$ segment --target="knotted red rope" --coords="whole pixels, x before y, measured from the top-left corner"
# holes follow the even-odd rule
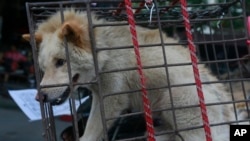
[[[130,0],[125,0],[126,14],[127,12],[128,22],[130,27],[130,31],[132,36],[132,39],[134,47],[138,69],[139,77],[140,75],[141,88],[143,100],[143,104],[145,116],[146,122],[146,126],[148,134],[148,141],[155,141],[154,134],[153,121],[151,112],[149,98],[148,100],[147,94],[145,78],[144,74],[143,73],[142,64],[140,55],[139,46],[137,38],[136,28],[135,24],[134,15],[132,9],[132,5]]]
[[[207,113],[207,111],[204,98],[204,94],[203,94],[201,82],[199,72],[197,61],[199,59],[197,59],[195,46],[193,42],[193,38],[192,36],[190,23],[189,19],[189,15],[187,9],[187,5],[186,0],[181,0],[181,8],[184,21],[186,32],[188,43],[188,47],[190,51],[190,53],[193,69],[197,91],[199,99],[200,107],[202,115],[204,129],[205,131],[206,141],[212,141],[211,132],[208,118]]]

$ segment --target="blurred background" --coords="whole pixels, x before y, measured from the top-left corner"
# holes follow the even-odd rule
[[[47,2],[53,0],[12,0],[14,1],[6,0],[1,0],[0,3],[0,141],[39,141],[43,140],[42,135],[42,125],[41,121],[29,122],[28,119],[17,106],[8,94],[8,90],[13,90],[35,88],[36,84],[35,83],[34,70],[33,66],[31,48],[28,42],[22,41],[21,35],[29,32],[26,14],[25,2]],[[57,129],[63,129],[56,132],[59,137],[61,131],[71,123],[60,118],[56,118],[57,125]],[[226,0],[188,0],[189,3],[215,3],[220,2]],[[247,9],[246,15],[250,16],[250,1],[246,0]],[[242,24],[238,24],[237,28],[242,29],[244,28]],[[237,8],[232,9],[235,13],[240,12]],[[181,33],[183,31],[176,31]],[[172,0],[168,0],[169,2]]]
[[[30,122],[28,118],[20,109],[8,94],[8,90],[15,90],[24,89],[35,88],[34,68],[33,67],[31,48],[28,42],[22,41],[21,35],[29,32],[26,14],[25,2],[48,2],[48,0],[16,0],[12,1],[8,0],[1,0],[0,3],[0,141],[43,141],[43,135],[42,137],[43,130],[42,121],[34,121]],[[57,130],[57,140],[59,140],[60,132],[68,126],[71,122],[63,120],[59,116],[56,120],[56,127],[61,130]]]

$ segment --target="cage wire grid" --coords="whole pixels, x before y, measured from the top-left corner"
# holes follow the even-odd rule
[[[112,69],[104,71],[99,70],[97,54],[102,51],[113,51],[125,49],[133,49],[132,45],[124,46],[105,47],[99,48],[96,44],[93,29],[96,28],[128,25],[127,18],[124,5],[121,5],[122,1],[114,0],[96,0],[94,1],[71,1],[26,3],[27,16],[31,38],[30,43],[31,43],[37,83],[37,88],[40,93],[41,88],[66,86],[70,87],[70,99],[66,102],[69,102],[71,107],[73,133],[73,140],[79,140],[80,135],[78,121],[81,117],[77,111],[75,105],[75,101],[78,97],[73,93],[73,85],[78,85],[85,86],[91,84],[97,84],[99,88],[99,93],[103,92],[99,81],[100,75],[119,72],[132,71],[137,70],[137,67],[132,67],[120,69]],[[212,81],[202,82],[203,85],[222,83],[228,86],[228,90],[232,96],[232,101],[227,101],[219,103],[206,103],[206,106],[210,106],[226,104],[233,104],[236,121],[210,124],[211,127],[229,124],[236,124],[245,123],[249,124],[249,112],[247,114],[248,119],[244,120],[238,120],[237,108],[236,103],[245,103],[246,110],[249,111],[249,97],[248,84],[250,74],[249,60],[250,58],[246,41],[250,39],[247,28],[247,20],[245,12],[245,1],[231,0],[227,0],[223,2],[212,4],[189,4],[188,9],[193,38],[199,60],[198,64],[205,64],[212,72],[215,76],[219,78],[218,81]],[[40,84],[43,73],[39,68],[38,59],[38,48],[34,36],[38,24],[46,19],[57,11],[61,11],[61,22],[63,23],[64,19],[63,10],[73,7],[77,10],[87,11],[89,29],[89,33],[91,40],[92,50],[95,68],[96,79],[90,82],[73,84],[71,80],[70,83],[41,86]],[[156,44],[140,45],[140,48],[146,48],[158,46],[166,47],[180,45],[187,46],[187,39],[185,35],[183,20],[178,1],[154,1],[154,10],[151,15],[149,10],[145,7],[142,0],[136,0],[131,3],[133,3],[134,17],[137,25],[152,29],[157,29],[168,33],[171,37],[178,38],[180,42],[174,43],[169,43],[163,42]],[[122,95],[142,91],[139,89],[106,94],[101,98],[101,110],[105,136],[105,140],[145,140],[146,135],[142,134],[135,136],[130,135],[128,138],[119,138],[120,123],[132,116],[142,115],[144,112],[134,112],[126,113],[116,117],[111,117],[107,118],[105,114],[103,100],[108,97],[116,95]],[[52,105],[44,102],[40,99],[40,104],[44,131],[43,136],[45,141],[54,141],[58,140],[55,131],[62,129],[57,129],[54,120]],[[168,110],[172,111],[175,124],[175,130],[163,132],[159,134],[166,134],[175,133],[183,140],[179,132],[203,128],[203,124],[193,127],[178,129],[175,117],[175,111],[181,109],[196,108],[200,105],[189,105],[182,107],[175,107],[172,100],[172,105],[170,109],[164,109],[154,110],[151,112],[158,112],[164,110]],[[165,68],[166,73],[168,76],[168,68],[184,66],[193,64],[191,62],[185,63],[168,64],[166,59],[165,64],[148,66],[143,66],[143,69]],[[161,86],[153,88],[147,88],[148,91],[159,90],[169,88],[170,97],[172,95],[171,88],[192,86],[196,83],[185,83],[183,84],[170,84],[166,86]],[[118,120],[117,126],[111,137],[105,123],[110,120]],[[91,16],[93,11],[101,19],[105,19],[111,23],[100,24],[92,23]],[[72,76],[70,66],[68,47],[67,41],[65,38],[65,53],[67,60],[67,64],[70,81]],[[233,93],[235,93],[234,86],[236,82],[242,93],[244,98],[239,100],[234,98]],[[242,11],[237,14],[232,12],[233,7],[237,7]],[[239,29],[235,26],[239,23],[242,23],[243,28]]]

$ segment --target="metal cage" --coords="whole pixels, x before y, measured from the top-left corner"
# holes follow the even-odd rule
[[[214,103],[206,106],[225,104],[233,104],[236,120],[229,123],[220,123],[212,126],[218,126],[231,123],[236,124],[244,123],[249,125],[249,101],[250,103],[249,82],[250,71],[249,62],[249,51],[247,42],[250,38],[248,33],[250,29],[247,28],[248,23],[246,14],[245,1],[231,0],[226,0],[220,3],[206,4],[196,3],[188,5],[188,11],[194,43],[196,45],[197,55],[199,59],[198,64],[205,64],[219,80],[215,82],[202,82],[202,85],[216,84],[221,83],[227,87],[232,96],[232,101],[221,103]],[[38,57],[38,48],[34,36],[38,24],[46,19],[57,11],[61,11],[61,22],[64,22],[63,10],[70,7],[87,12],[89,27],[89,31],[95,64],[96,78],[103,74],[135,70],[138,68],[113,69],[106,71],[99,71],[98,60],[97,56],[98,52],[105,50],[109,50],[109,48],[98,48],[95,43],[95,39],[93,29],[108,26],[110,27],[128,25],[127,18],[127,14],[121,0],[91,0],[87,1],[74,1],[46,2],[26,3],[27,14],[31,38],[30,42],[32,47],[33,59],[35,67],[37,86],[38,91],[45,87],[51,87],[70,86],[70,98],[67,102],[71,104],[72,127],[70,130],[72,140],[78,140],[82,133],[84,122],[79,119],[86,119],[88,116],[88,109],[89,103],[84,103],[81,106],[85,111],[79,113],[74,101],[86,94],[91,95],[86,89],[78,89],[78,96],[73,90],[73,83],[53,85],[49,86],[41,86],[40,84],[43,73],[39,68]],[[143,4],[144,0],[136,0],[131,2],[133,3],[134,17],[137,25],[152,29],[157,29],[163,31],[171,37],[179,39],[179,43],[162,43],[154,45],[143,45],[139,47],[145,48],[151,46],[166,46],[164,47],[179,45],[187,46],[187,38],[185,35],[185,27],[181,11],[181,7],[178,1],[153,1],[155,8],[151,11],[152,6],[148,5],[148,7]],[[143,112],[131,112],[107,119],[103,110],[102,115],[103,126],[105,127],[107,121],[116,119],[115,125],[109,130],[104,127],[105,140],[145,140],[146,136],[144,133],[145,129],[144,124]],[[53,107],[50,103],[46,103],[41,100],[40,102],[44,131],[43,136],[45,141],[57,141],[56,133],[57,127],[54,121],[53,111]],[[237,109],[237,103],[243,103],[248,114],[246,120],[238,120]],[[95,12],[98,18],[111,21],[111,24],[97,24],[91,22],[91,12]],[[145,66],[144,69],[163,67],[179,67],[185,65],[192,65],[192,63],[166,64],[163,66]],[[101,109],[104,110],[103,99],[109,96],[135,92],[140,90],[130,90],[132,91],[120,92],[103,96],[101,100]],[[164,88],[181,87],[195,85],[195,83],[184,83],[186,84],[164,86]],[[90,84],[99,84],[99,80],[96,79],[92,81],[78,84],[84,87]],[[113,47],[112,51],[124,49],[131,49],[134,47],[129,45],[120,47]],[[243,99],[234,99],[233,95],[238,92],[242,94]],[[70,63],[67,59],[69,78],[73,74],[70,70]],[[68,60],[69,58],[68,47],[66,42],[65,51]],[[197,128],[203,128],[203,126],[199,126],[181,130],[191,130]],[[199,107],[199,105],[191,105],[183,108],[192,108]],[[133,126],[122,131],[123,126]],[[98,92],[102,92],[101,85]],[[174,106],[171,110],[176,110]],[[163,89],[159,87],[154,89]],[[174,133],[178,134],[178,130]],[[237,85],[237,90],[234,89]]]

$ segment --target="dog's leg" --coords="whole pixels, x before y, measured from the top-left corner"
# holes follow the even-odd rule
[[[89,118],[86,125],[85,131],[83,135],[80,139],[80,141],[99,141],[103,136],[103,125],[101,115],[100,104],[99,100],[100,100],[98,95],[94,94],[91,95],[93,95],[91,111],[90,112]],[[127,100],[127,96],[123,96],[125,95],[121,96],[114,96],[106,98],[104,101],[105,112],[106,118],[112,117],[116,117],[120,115],[128,106]],[[106,122],[106,125],[109,130],[110,128],[113,124],[115,120],[110,120]]]
[[[101,137],[103,129],[103,127],[101,119],[101,114],[100,110],[99,97],[97,95],[93,94],[92,100],[92,104],[90,113],[86,126],[83,136],[80,139],[80,141],[98,141]]]

